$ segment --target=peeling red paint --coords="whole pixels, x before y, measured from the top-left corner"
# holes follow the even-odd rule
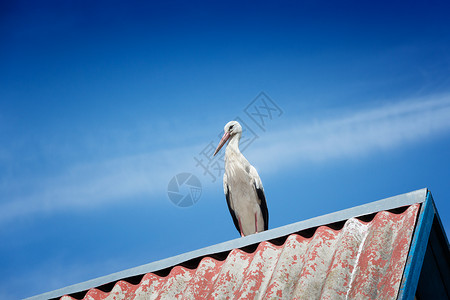
[[[386,212],[378,212],[372,221],[366,222],[353,218],[347,220],[343,228],[337,231],[326,226],[319,226],[312,238],[306,238],[296,234],[289,235],[283,245],[278,246],[266,241],[260,243],[254,253],[247,253],[239,249],[232,250],[224,261],[219,261],[209,257],[203,258],[195,269],[188,269],[181,266],[174,266],[168,276],[162,277],[151,273],[145,274],[139,284],[134,285],[122,280],[117,282],[109,293],[95,289],[89,290],[83,299],[242,299],[258,299],[275,298],[298,299],[396,299],[420,204],[416,204],[408,207],[403,213],[397,214]],[[75,299],[64,295],[63,300]]]

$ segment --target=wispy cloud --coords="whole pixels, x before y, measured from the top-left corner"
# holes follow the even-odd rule
[[[180,148],[164,151],[158,151],[151,153],[127,156],[114,159],[91,163],[75,164],[60,175],[48,178],[40,178],[31,183],[23,183],[22,188],[31,191],[26,195],[16,195],[3,190],[3,194],[9,194],[8,199],[0,204],[0,222],[10,221],[20,217],[32,214],[98,206],[106,202],[117,201],[137,197],[150,197],[156,195],[163,195],[169,180],[173,175],[191,166],[187,165],[192,160],[191,153],[195,153],[192,148]]]
[[[450,95],[443,95],[394,103],[365,109],[341,111],[334,114],[334,117],[319,118],[311,122],[294,122],[290,127],[262,135],[260,140],[249,148],[247,153],[251,161],[264,173],[275,172],[279,169],[307,162],[312,163],[358,156],[369,155],[377,151],[391,149],[422,141],[440,134],[450,132]],[[37,179],[31,183],[15,183],[14,190],[28,190],[27,194],[9,193],[7,183],[0,186],[0,193],[8,198],[0,203],[0,223],[11,221],[18,218],[46,212],[51,213],[64,210],[99,206],[105,203],[139,197],[147,197],[157,199],[165,198],[166,187],[171,177],[180,172],[186,171],[197,172],[192,158],[205,145],[187,145],[186,147],[155,151],[150,153],[126,156],[90,163],[75,163],[57,176]],[[204,141],[209,141],[211,137],[207,136]],[[209,184],[209,179],[202,182]]]
[[[76,261],[72,258],[68,258],[61,255],[57,255],[43,262],[37,263],[33,268],[29,268],[19,276],[5,276],[2,280],[2,285],[0,285],[0,295],[1,299],[22,299],[65,287],[94,278],[122,270],[129,267],[129,263],[120,258],[108,259],[88,260]],[[42,274],[46,274],[44,279]]]
[[[272,170],[291,165],[308,162],[321,162],[329,160],[367,155],[380,150],[387,150],[423,141],[427,138],[431,138],[440,134],[450,132],[450,94],[409,100],[355,111],[348,110],[339,112],[339,116],[315,120],[311,122],[297,122],[291,127],[262,136],[265,142],[260,142],[258,147],[251,148],[252,161],[263,169]]]

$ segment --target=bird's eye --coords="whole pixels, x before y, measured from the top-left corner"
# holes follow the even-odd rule
[[[231,125],[229,128],[229,130],[233,130],[232,129],[234,125]]]

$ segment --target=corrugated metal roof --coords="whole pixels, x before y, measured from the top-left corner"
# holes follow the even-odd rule
[[[96,289],[90,289],[83,299],[240,299],[294,298],[303,299],[337,299],[341,298],[388,299],[396,298],[401,280],[420,204],[413,204],[400,213],[384,211],[378,213],[369,221],[351,217],[338,229],[339,224],[318,227],[311,237],[309,233],[290,234],[281,245],[267,241],[260,242],[255,251],[249,252],[239,249],[233,249],[223,261],[205,256],[196,267],[191,269],[178,265],[174,266],[167,276],[160,276],[153,273],[144,274],[140,283],[134,285],[123,280],[118,281],[109,293]],[[64,295],[63,300],[75,299]]]
[[[381,200],[244,237],[101,277],[29,298],[33,300],[40,299],[203,299],[271,298],[286,299],[395,299],[413,299],[417,292],[420,297],[426,295],[433,299],[450,297],[450,251],[448,242],[430,192],[426,188],[416,191]],[[423,260],[432,261],[432,266],[422,270]],[[434,288],[430,288],[428,277],[432,280]]]

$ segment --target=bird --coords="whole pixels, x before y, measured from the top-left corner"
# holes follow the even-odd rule
[[[225,143],[228,141],[225,152],[225,171],[223,177],[223,186],[227,204],[235,226],[242,237],[252,234],[268,230],[268,210],[263,185],[256,169],[253,167],[239,150],[239,144],[242,134],[242,126],[236,121],[229,121],[224,128],[224,133],[213,155],[214,156],[218,153]]]

